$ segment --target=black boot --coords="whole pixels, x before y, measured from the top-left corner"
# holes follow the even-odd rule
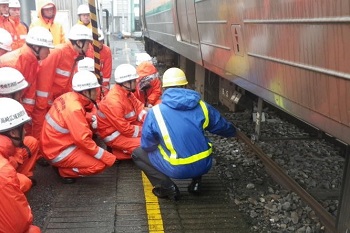
[[[46,167],[50,165],[50,163],[43,158],[39,158],[36,162],[38,164],[43,167]]]
[[[52,166],[52,168],[59,177],[62,183],[65,184],[71,184],[76,182],[76,179],[75,178],[63,177],[61,176],[59,172],[58,167]]]
[[[180,196],[180,192],[176,184],[174,184],[167,188],[159,187],[157,187],[153,188],[152,193],[159,198],[169,198],[171,200],[175,200],[175,201],[179,200]]]
[[[192,181],[188,187],[188,192],[193,194],[198,195],[200,194],[202,184],[201,179],[202,178],[193,178]]]

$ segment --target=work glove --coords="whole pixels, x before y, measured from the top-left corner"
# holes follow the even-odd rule
[[[93,129],[97,129],[97,119],[96,115],[92,115],[91,120],[91,126]]]

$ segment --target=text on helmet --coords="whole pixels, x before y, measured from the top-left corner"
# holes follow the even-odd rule
[[[19,118],[25,115],[27,113],[23,110],[21,110],[21,111],[15,114],[12,114],[8,116],[4,117],[0,119],[2,125],[3,124],[9,122],[10,122]]]
[[[89,83],[81,84],[77,84],[77,87],[84,88],[84,87],[97,86],[98,84],[98,82],[94,82],[96,83]]]
[[[17,82],[10,82],[12,83],[0,84],[0,88],[3,89],[5,89],[13,87],[17,85]]]

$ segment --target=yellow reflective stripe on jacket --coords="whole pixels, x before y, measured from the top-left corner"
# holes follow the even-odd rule
[[[198,161],[203,159],[211,155],[212,151],[212,145],[213,144],[209,143],[210,148],[207,150],[191,156],[186,158],[174,158],[168,157],[166,153],[160,145],[158,147],[164,159],[170,163],[172,165],[182,165],[191,164]]]
[[[158,148],[164,159],[170,163],[172,165],[181,165],[190,164],[196,162],[209,156],[212,152],[212,144],[208,142],[209,146],[209,149],[205,151],[199,153],[186,158],[177,158],[177,154],[174,148],[166,126],[162,115],[159,108],[159,105],[157,105],[153,107],[154,114],[159,127],[166,147],[169,150],[170,154],[170,158],[159,143]],[[204,129],[208,126],[209,122],[208,110],[204,102],[200,100],[200,105],[204,114],[205,120],[203,124],[203,129]]]
[[[170,151],[170,158],[175,159],[177,158],[177,155],[173,147],[173,145],[166,126],[162,115],[159,108],[159,105],[156,105],[153,109],[156,119],[157,122],[161,132],[166,148]],[[166,155],[165,157],[169,157],[165,154]],[[160,147],[160,146],[161,145],[157,146]],[[164,153],[163,156],[164,157]]]
[[[208,110],[205,104],[201,99],[200,102],[199,102],[203,111],[205,118],[205,122],[203,124],[203,129],[207,128],[208,124],[209,126],[209,121]]]

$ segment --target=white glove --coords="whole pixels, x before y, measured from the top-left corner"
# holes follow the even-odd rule
[[[92,115],[91,119],[92,121],[91,126],[93,129],[97,129],[97,117],[94,115]]]

